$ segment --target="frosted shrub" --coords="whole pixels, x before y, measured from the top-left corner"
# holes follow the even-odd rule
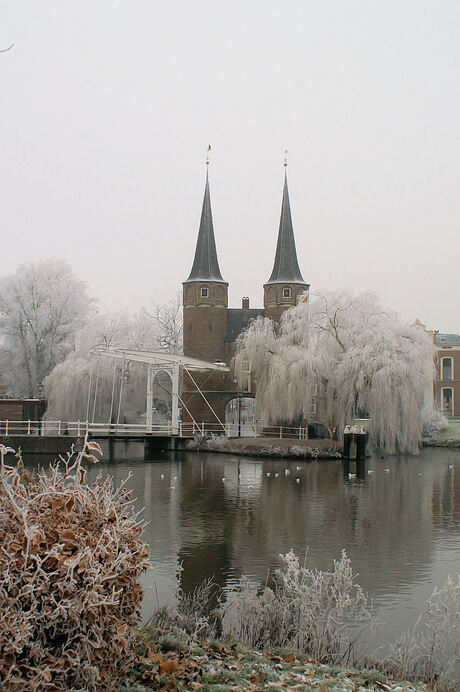
[[[20,458],[15,466],[5,464],[5,453],[14,451],[0,446],[0,688],[6,692],[22,692],[70,690],[102,691],[114,689],[130,661],[132,626],[138,621],[143,592],[138,579],[147,566],[148,547],[140,538],[142,527],[133,512],[128,491],[122,487],[116,490],[111,479],[98,479],[91,485],[85,484],[85,472],[81,461],[96,462],[100,447],[95,443],[88,443],[83,454],[62,459],[48,470],[32,474],[25,470]]]
[[[423,425],[422,434],[424,443],[429,443],[436,442],[439,438],[441,432],[447,429],[448,424],[447,420],[440,410],[440,409],[434,406],[425,406],[422,410],[422,417]]]
[[[242,641],[251,647],[262,649],[273,646],[280,647],[289,646],[291,636],[290,613],[284,609],[284,603],[271,588],[265,587],[261,592],[244,576],[240,581],[238,587],[231,592],[225,611],[228,623],[226,630],[227,634]]]
[[[220,587],[211,579],[207,579],[190,592],[185,592],[180,585],[176,590],[176,606],[164,605],[155,612],[150,621],[151,626],[162,628],[171,628],[185,632],[194,642],[206,638],[220,636],[221,632],[220,614],[217,608],[219,603]],[[182,566],[178,571],[178,584]]]
[[[460,574],[455,582],[449,577],[442,588],[435,588],[413,630],[404,634],[393,646],[390,654],[384,663],[385,668],[391,673],[399,677],[415,678],[431,684],[436,683],[440,689],[460,689]]]
[[[360,637],[373,623],[372,609],[360,586],[355,581],[349,560],[343,551],[340,560],[334,562],[332,571],[323,571],[300,566],[297,556],[291,551],[281,557],[284,566],[275,573],[273,588],[267,587],[260,593],[245,579],[241,580],[239,587],[231,594],[227,615],[228,633],[254,646],[263,648],[272,647],[292,647],[302,651],[321,662],[338,662],[354,660],[355,647]]]

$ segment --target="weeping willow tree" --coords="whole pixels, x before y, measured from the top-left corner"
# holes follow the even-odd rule
[[[55,367],[45,382],[45,395],[48,402],[46,420],[85,421],[111,423],[142,423],[146,408],[146,388],[147,366],[142,363],[117,360],[105,357],[94,358],[90,353],[93,348],[123,348],[135,350],[160,350],[158,323],[142,312],[135,315],[121,313],[95,316],[77,333],[75,349],[62,363]],[[154,384],[154,397],[163,403],[155,408],[159,420],[167,416],[168,402],[171,396],[170,379],[158,377]]]
[[[391,455],[397,451],[416,453],[421,442],[423,426],[429,422],[432,410],[433,346],[431,339],[420,327],[403,324],[393,312],[382,309],[374,295],[367,293],[354,295],[347,291],[334,294],[320,294],[309,302],[303,302],[284,313],[279,326],[266,318],[257,318],[239,338],[234,364],[237,376],[242,379],[248,360],[257,383],[256,405],[266,425],[290,421],[311,419],[312,404],[316,406],[316,419],[339,431],[359,413],[370,419],[370,442]]]

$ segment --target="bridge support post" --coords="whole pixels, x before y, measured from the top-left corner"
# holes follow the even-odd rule
[[[172,433],[173,435],[178,434],[179,430],[179,389],[180,369],[178,363],[173,363],[171,368],[172,390],[171,421]]]
[[[146,410],[146,431],[152,431],[153,419],[153,408],[152,391],[152,387],[153,369],[151,365],[147,365],[147,387]]]

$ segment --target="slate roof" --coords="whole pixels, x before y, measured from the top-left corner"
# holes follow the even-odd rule
[[[195,281],[214,281],[226,283],[222,277],[218,263],[214,233],[210,197],[208,174],[207,171],[205,190],[198,236],[194,260],[191,272],[188,278],[184,283]]]
[[[438,345],[460,345],[460,335],[456,334],[447,334],[437,333],[434,337],[434,343]]]
[[[296,283],[307,285],[301,274],[297,258],[290,206],[287,182],[287,175],[285,175],[281,214],[275,259],[272,273],[266,285],[276,283]]]
[[[225,336],[225,341],[235,341],[236,339],[243,330],[247,328],[250,320],[255,319],[259,316],[263,316],[265,311],[261,308],[259,309],[245,308],[229,308],[227,311],[227,332]]]

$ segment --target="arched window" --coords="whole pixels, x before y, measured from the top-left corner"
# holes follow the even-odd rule
[[[291,288],[287,287],[283,288],[283,298],[291,298]]]
[[[454,397],[453,388],[441,388],[441,401],[442,411],[444,415],[449,416],[453,416],[454,404]]]

